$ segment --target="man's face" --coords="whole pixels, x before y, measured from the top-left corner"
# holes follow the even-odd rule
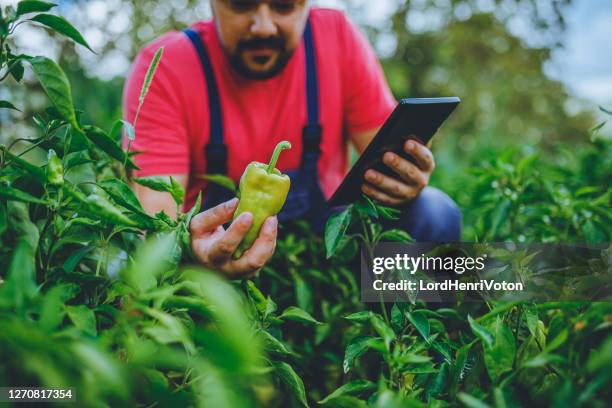
[[[224,48],[229,57],[232,67],[243,76],[250,79],[268,79],[279,73],[285,66],[300,42],[308,14],[306,0],[212,0],[212,8],[216,23],[216,28]]]

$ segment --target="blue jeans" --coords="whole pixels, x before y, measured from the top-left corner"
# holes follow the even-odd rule
[[[386,228],[398,228],[407,231],[418,242],[455,242],[460,241],[462,229],[462,213],[456,204],[450,197],[440,190],[433,187],[426,187],[415,200],[399,208],[401,212],[399,220],[390,221],[382,224]]]

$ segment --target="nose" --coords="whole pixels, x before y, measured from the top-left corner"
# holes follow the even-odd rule
[[[262,37],[271,37],[277,34],[277,28],[272,17],[270,7],[265,3],[259,5],[256,12],[253,15],[253,20],[250,31],[253,36]]]

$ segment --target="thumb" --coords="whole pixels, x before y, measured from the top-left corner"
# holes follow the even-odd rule
[[[190,233],[195,237],[202,235],[209,232],[213,232],[216,228],[231,220],[237,207],[238,201],[237,197],[218,205],[203,212],[193,217],[190,223]]]

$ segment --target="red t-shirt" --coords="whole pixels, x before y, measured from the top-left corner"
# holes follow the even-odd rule
[[[135,116],[140,92],[148,66],[158,48],[164,46],[164,53],[140,112],[131,149],[143,152],[134,158],[140,169],[136,176],[189,174],[186,208],[192,206],[199,191],[205,189],[206,182],[200,176],[206,173],[205,147],[209,140],[209,108],[205,78],[195,48],[183,32],[170,32],[144,47],[135,60],[124,90],[125,118],[131,122]],[[396,104],[375,54],[365,38],[339,10],[312,8],[310,14],[316,56],[319,91],[320,120],[323,129],[320,158],[318,165],[320,184],[328,199],[340,183],[348,169],[347,132],[370,130],[382,125]],[[223,50],[212,20],[196,23],[192,28],[199,33],[209,53],[221,99],[225,142],[228,148],[228,176],[238,181],[246,166],[253,160],[267,162],[276,144],[282,140],[291,141],[292,149],[282,153],[277,166],[282,172],[299,168],[302,149],[302,129],[306,122],[305,56],[302,42],[282,72],[269,80],[247,80],[233,71]]]

